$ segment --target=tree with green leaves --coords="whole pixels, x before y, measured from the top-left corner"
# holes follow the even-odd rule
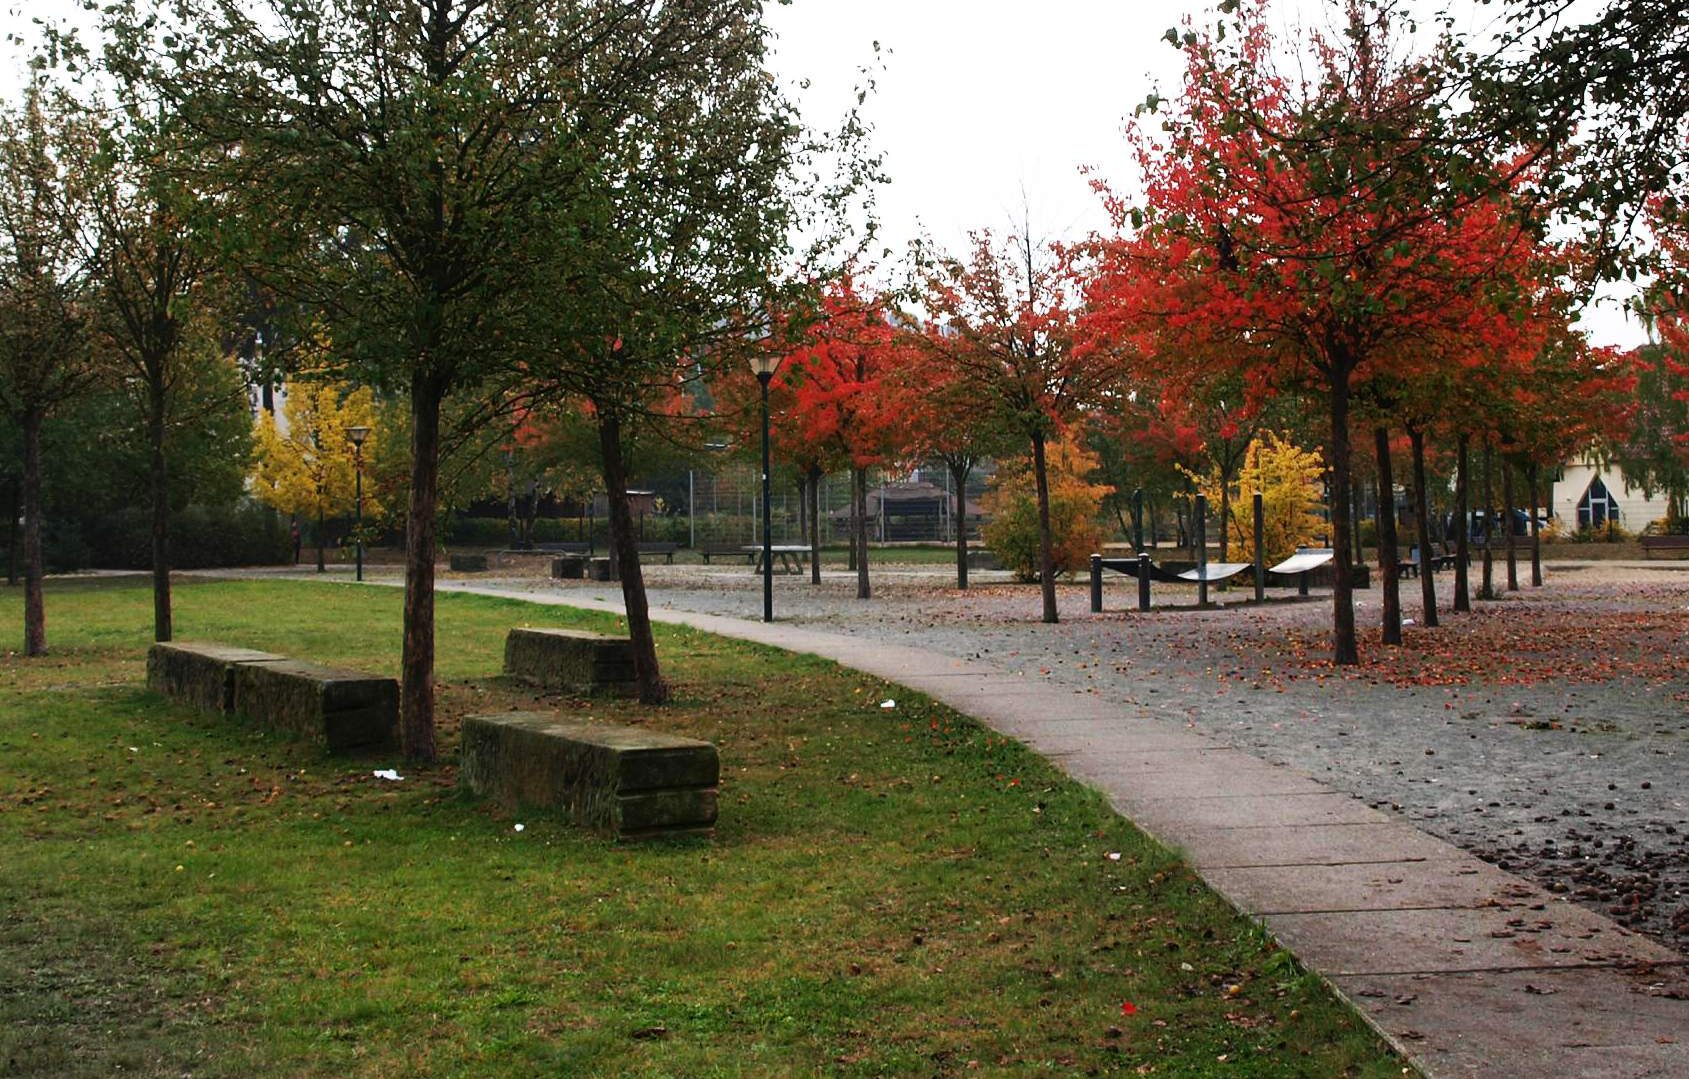
[[[32,80],[20,107],[0,112],[0,400],[19,429],[23,463],[19,480],[25,593],[25,655],[44,655],[47,648],[43,589],[42,430],[48,415],[90,387],[98,372],[88,342],[94,288],[89,260],[81,242],[88,209],[88,163],[92,153],[92,131],[65,98]]]
[[[115,5],[115,66],[146,73],[153,87],[184,116],[207,179],[242,196],[228,214],[238,261],[270,291],[320,317],[354,379],[409,400],[411,441],[400,737],[407,758],[427,761],[436,755],[433,694],[434,566],[443,405],[455,396],[474,392],[527,359],[512,343],[533,316],[536,287],[557,263],[597,260],[592,243],[617,244],[603,186],[606,143],[663,106],[672,85],[721,57],[721,33],[743,20],[756,21],[759,5],[723,0],[654,5],[637,0],[432,0],[396,6],[381,0],[269,0],[248,5],[209,0],[171,0],[160,15],[127,2]],[[699,232],[697,251],[734,237]]]

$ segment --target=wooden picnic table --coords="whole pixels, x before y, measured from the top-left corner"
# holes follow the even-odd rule
[[[783,572],[792,573],[802,573],[806,566],[805,559],[813,557],[813,549],[808,545],[773,545],[770,549],[771,555],[778,560]],[[747,545],[742,548],[751,558],[754,571],[761,572],[762,560],[764,549],[762,545]]]

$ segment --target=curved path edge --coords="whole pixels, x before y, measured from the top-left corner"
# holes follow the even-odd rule
[[[826,631],[654,607],[653,620],[821,657],[925,694],[1029,746],[1107,797],[1116,811],[1159,841],[1181,852],[1206,882],[1244,913],[1261,922],[1305,967],[1320,974],[1428,1079],[1508,1076],[1520,1079],[1650,1079],[1689,1075],[1689,979],[1685,956],[1543,890],[1342,791],[1167,721],[1134,716],[1100,696],[1054,687],[985,663]],[[623,614],[621,603],[441,581],[438,589]]]

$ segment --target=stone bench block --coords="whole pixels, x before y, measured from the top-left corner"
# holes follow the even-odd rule
[[[608,557],[596,557],[589,560],[588,573],[591,580],[607,582],[616,579],[612,572],[611,561]]]
[[[608,692],[629,695],[637,692],[631,640],[577,629],[517,628],[510,631],[506,640],[504,671],[511,676],[546,688],[588,692]]]
[[[485,554],[451,554],[449,561],[451,571],[468,572],[479,572],[488,570],[488,560]]]
[[[386,746],[396,742],[398,714],[398,687],[395,679],[290,660],[237,665],[234,670],[233,710],[268,728],[299,735],[335,751]]]
[[[583,556],[562,556],[551,560],[550,569],[551,577],[557,579],[570,579],[579,580],[585,577],[587,558]]]
[[[284,657],[251,649],[198,642],[159,642],[149,648],[147,667],[147,688],[206,712],[227,713],[233,710],[234,667],[238,664],[277,661]]]
[[[711,743],[640,728],[582,722],[551,713],[518,712],[465,717],[462,726],[460,784],[475,794],[490,797],[507,807],[557,811],[578,824],[609,835],[627,838],[711,829],[716,819],[719,756]]]

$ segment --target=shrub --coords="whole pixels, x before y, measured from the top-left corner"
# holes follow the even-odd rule
[[[191,505],[172,515],[170,549],[172,568],[191,569],[287,563],[292,559],[292,546],[286,525],[276,512],[255,502],[248,500],[224,506]],[[130,507],[92,522],[83,532],[91,564],[104,568],[143,569],[151,567],[151,513],[148,507]]]
[[[1101,548],[1102,532],[1098,524],[1102,497],[1110,488],[1088,483],[1083,477],[1097,466],[1097,459],[1069,439],[1049,444],[1047,455],[1053,558],[1056,572],[1071,574],[1087,566],[1090,554]],[[1005,567],[1012,570],[1020,581],[1035,581],[1039,579],[1040,537],[1035,481],[1030,458],[1001,463],[982,504],[990,519],[981,527],[985,544]]]

